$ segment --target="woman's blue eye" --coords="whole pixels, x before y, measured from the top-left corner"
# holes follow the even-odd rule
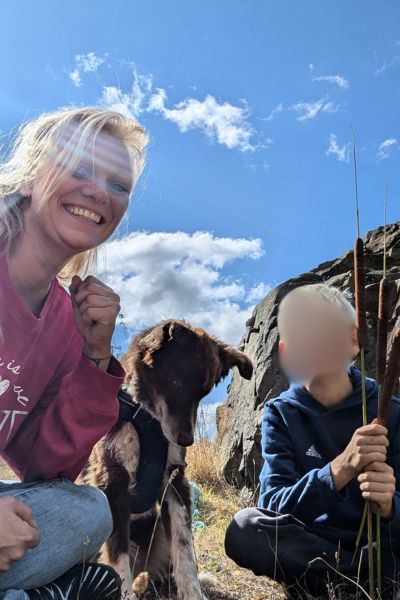
[[[90,174],[88,169],[81,165],[78,165],[73,172],[73,177],[80,179],[86,179],[90,177]],[[122,194],[129,194],[130,190],[127,186],[121,183],[114,181],[116,182],[110,182],[110,188],[115,192]]]
[[[129,190],[125,185],[118,183],[113,183],[112,186],[113,189],[119,193],[128,193],[129,195]]]

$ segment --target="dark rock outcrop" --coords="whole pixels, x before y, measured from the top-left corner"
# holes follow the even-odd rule
[[[218,432],[221,443],[221,462],[223,475],[227,481],[239,487],[249,487],[255,490],[258,484],[258,476],[262,464],[260,427],[264,403],[288,387],[288,382],[280,369],[278,359],[278,344],[277,317],[279,303],[288,292],[301,285],[324,282],[350,292],[353,301],[353,250],[348,250],[340,258],[323,263],[310,271],[283,283],[271,291],[255,308],[252,317],[248,320],[245,334],[242,340],[242,347],[253,361],[255,369],[252,381],[247,381],[235,374],[231,383],[227,401],[223,408],[223,431]],[[383,254],[383,226],[365,234],[367,313],[369,329],[369,341],[366,351],[367,374],[374,378],[375,370],[375,346],[377,322],[379,282],[382,276]],[[392,281],[391,306],[392,316],[390,324],[390,332],[400,326],[400,221],[386,227],[387,243],[387,276]]]

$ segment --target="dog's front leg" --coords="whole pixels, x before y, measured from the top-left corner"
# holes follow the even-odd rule
[[[105,450],[104,459],[105,464],[110,465],[107,484],[103,488],[109,502],[113,518],[114,529],[111,535],[103,547],[101,559],[114,568],[120,574],[122,581],[121,600],[137,600],[137,596],[132,592],[132,572],[129,553],[130,547],[130,518],[129,489],[134,481],[138,463],[139,443],[136,432],[132,424],[127,422],[113,435],[109,437],[107,446]]]
[[[192,509],[191,492],[190,484],[184,476],[184,466],[178,466],[171,475],[168,490],[165,497],[169,520],[171,544],[171,558],[178,596],[179,600],[208,600],[202,592],[198,577],[191,524],[192,524],[191,513]]]

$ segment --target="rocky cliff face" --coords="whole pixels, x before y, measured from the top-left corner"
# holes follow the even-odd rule
[[[353,294],[354,285],[353,272],[353,250],[348,250],[340,258],[326,262],[308,272],[285,282],[274,289],[258,304],[248,322],[245,334],[242,340],[242,347],[253,361],[255,370],[252,380],[248,382],[235,374],[230,387],[227,402],[221,408],[218,415],[221,450],[222,472],[226,480],[240,487],[245,486],[256,490],[261,463],[260,426],[264,403],[288,387],[288,382],[280,370],[278,359],[278,347],[277,316],[279,303],[287,293],[296,287],[307,284],[324,283],[338,287],[342,290],[347,289]],[[374,377],[375,365],[375,346],[377,322],[379,282],[382,276],[383,252],[383,227],[366,233],[365,239],[366,265],[367,315],[369,327],[369,342],[366,352],[367,375]],[[400,326],[400,221],[387,226],[387,277],[395,283],[392,287],[391,303],[392,317],[390,324],[390,332]]]

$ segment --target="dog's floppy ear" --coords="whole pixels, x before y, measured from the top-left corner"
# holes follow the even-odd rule
[[[182,333],[186,332],[187,328],[183,327],[182,324],[174,320],[170,320],[159,324],[153,328],[154,329],[139,341],[139,346],[143,353],[142,361],[150,367],[153,367],[153,357],[156,352],[161,349],[165,342],[174,340]]]
[[[240,374],[243,378],[250,380],[253,372],[253,366],[252,362],[246,354],[231,346],[221,345],[219,348],[219,353],[222,369],[222,376],[224,377],[228,374],[229,370],[235,366],[237,366]]]
[[[150,367],[154,366],[153,365],[153,357],[154,353],[158,351],[162,346],[164,342],[168,332],[170,325],[169,321],[168,323],[162,323],[153,328],[146,336],[139,340],[139,346],[143,354],[142,357],[142,361]]]

